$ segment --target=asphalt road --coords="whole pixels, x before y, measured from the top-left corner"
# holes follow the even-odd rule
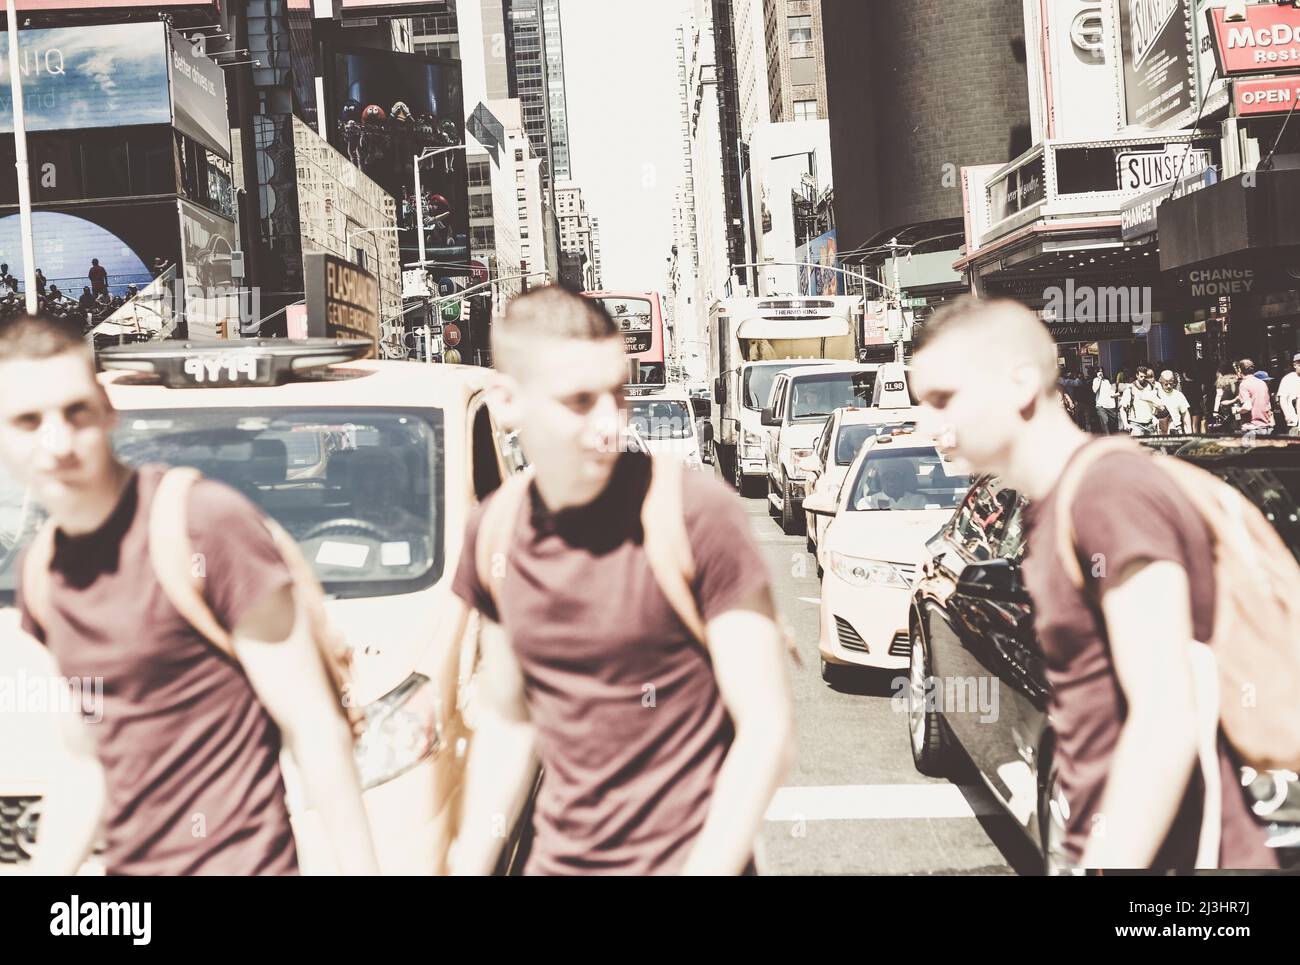
[[[817,647],[820,582],[803,536],[785,536],[761,499],[744,499],[754,534],[773,576],[778,606],[796,639],[803,666],[792,669],[798,744],[796,763],[770,809],[759,857],[764,874],[996,874],[1037,873],[1036,853],[998,807],[969,766],[959,768],[952,781],[929,779],[914,770],[908,745],[906,716],[891,707],[894,682],[903,672],[841,674],[834,687],[821,680]]]

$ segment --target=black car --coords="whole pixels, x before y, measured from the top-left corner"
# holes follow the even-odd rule
[[[1043,854],[1049,870],[1057,864],[1065,803],[1056,792],[1053,764],[1054,734],[1048,708],[1050,693],[1043,654],[1033,630],[1032,609],[1019,568],[1026,548],[1024,498],[992,477],[978,478],[950,522],[926,544],[930,555],[917,578],[910,617],[909,732],[914,764],[923,774],[944,775],[960,747],[992,792]],[[1300,558],[1300,439],[1198,438],[1155,447],[1211,471],[1247,496],[1276,528],[1286,545]],[[989,706],[995,690],[996,712],[990,717]]]

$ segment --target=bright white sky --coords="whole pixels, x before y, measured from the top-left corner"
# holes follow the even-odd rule
[[[588,212],[600,220],[603,278],[606,289],[663,290],[666,278],[666,262],[672,241],[672,197],[681,177],[681,144],[679,126],[675,32],[686,6],[684,0],[561,0],[572,177],[582,189]]]

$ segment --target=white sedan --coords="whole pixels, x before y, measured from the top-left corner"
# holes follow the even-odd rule
[[[829,518],[818,550],[823,569],[819,647],[823,680],[832,681],[837,667],[849,666],[901,670],[909,665],[907,622],[911,587],[928,538],[947,522],[969,488],[970,480],[939,452],[932,440],[913,436],[882,435],[867,441],[851,466],[837,498],[823,493],[805,499],[805,511]]]

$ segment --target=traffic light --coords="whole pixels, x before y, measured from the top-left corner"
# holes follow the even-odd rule
[[[473,299],[464,296],[460,301],[459,319],[463,322],[467,322],[471,319],[473,310],[472,305]]]

